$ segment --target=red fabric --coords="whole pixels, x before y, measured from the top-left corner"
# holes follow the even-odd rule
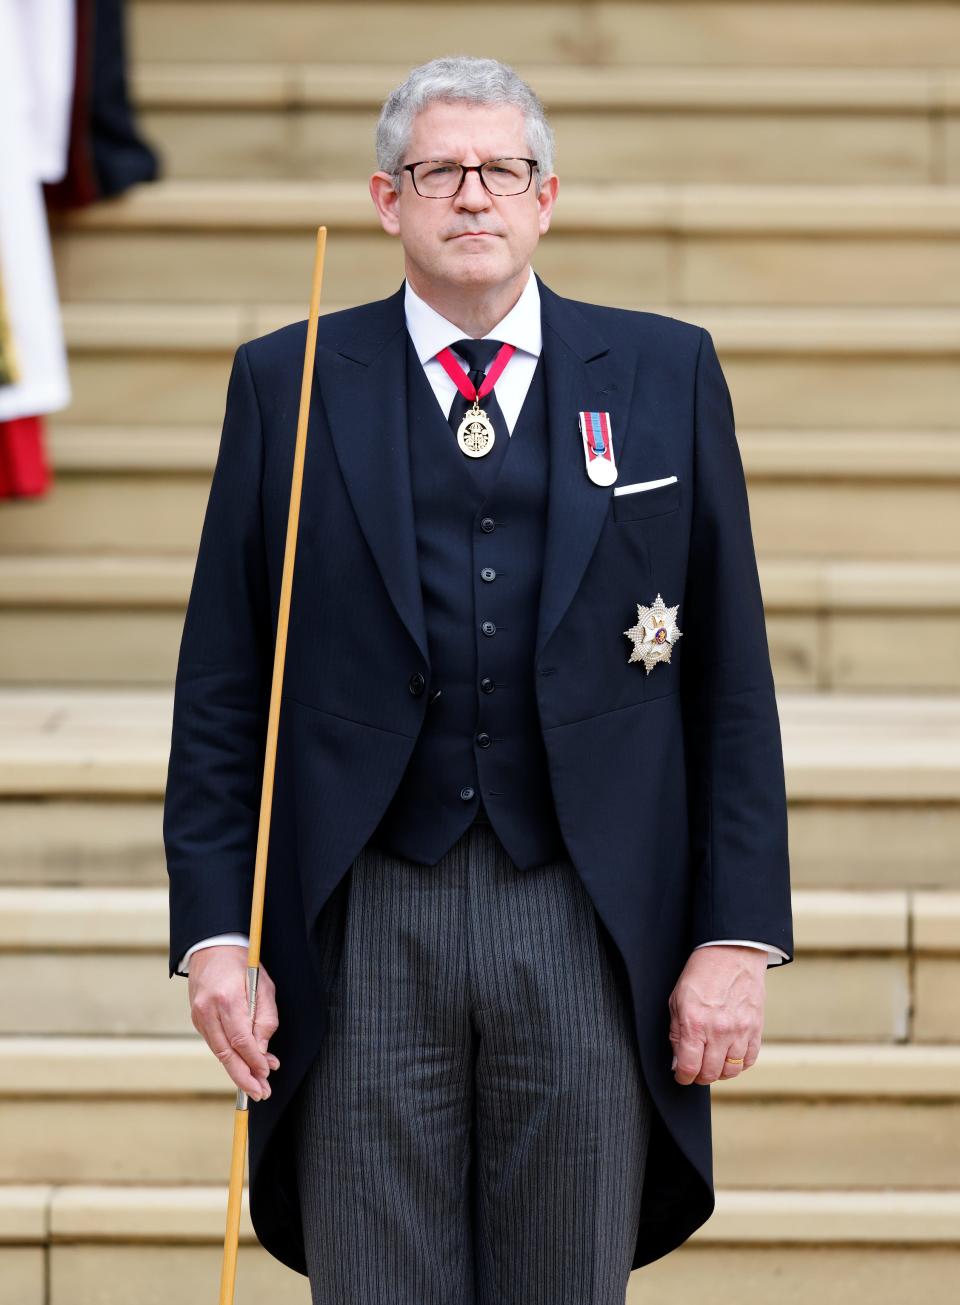
[[[0,499],[43,495],[52,481],[52,471],[45,457],[43,417],[39,416],[29,416],[0,422]]]
[[[497,353],[479,389],[475,391],[474,386],[457,362],[453,351],[448,347],[440,351],[436,356],[463,396],[470,401],[485,397],[493,388],[516,349],[512,344],[505,343]]]

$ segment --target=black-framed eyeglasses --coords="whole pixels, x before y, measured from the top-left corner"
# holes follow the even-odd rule
[[[479,165],[462,165],[449,160],[425,160],[404,165],[400,170],[409,172],[418,195],[428,198],[450,198],[459,193],[468,172],[477,171],[482,184],[489,193],[499,197],[520,195],[529,188],[534,168],[539,167],[536,159],[507,157],[488,160]]]

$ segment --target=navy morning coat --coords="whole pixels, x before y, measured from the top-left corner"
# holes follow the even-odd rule
[[[715,1210],[709,1084],[678,1084],[671,1069],[668,998],[694,945],[714,938],[755,938],[793,952],[785,783],[779,722],[746,491],[729,392],[708,330],[666,315],[589,304],[557,295],[539,278],[549,437],[549,497],[533,678],[553,800],[566,848],[621,959],[630,988],[642,1067],[655,1107],[633,1268],[660,1258],[688,1238]],[[279,1026],[269,1045],[280,1061],[268,1100],[249,1102],[250,1212],[257,1237],[268,1252],[299,1273],[307,1274],[287,1109],[328,1029],[314,930],[321,911],[395,795],[429,707],[431,672],[418,571],[406,414],[404,284],[390,297],[319,317],[276,762],[260,960],[276,986]],[[178,657],[163,826],[170,890],[170,975],[191,943],[223,931],[248,933],[272,670],[307,326],[303,320],[244,343],[234,353],[223,426]],[[618,496],[586,476],[578,412],[609,411],[620,485],[677,476],[662,487]],[[659,592],[683,634],[649,676],[623,633]]]

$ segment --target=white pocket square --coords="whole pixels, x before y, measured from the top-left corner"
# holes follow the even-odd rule
[[[634,493],[647,490],[652,488],[671,483],[677,480],[677,476],[674,475],[669,477],[619,486],[615,486],[613,491],[615,495]]]

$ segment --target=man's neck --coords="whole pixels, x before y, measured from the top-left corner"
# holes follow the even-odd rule
[[[463,331],[467,338],[482,338],[516,305],[529,279],[529,264],[518,276],[506,283],[493,286],[467,287],[420,282],[416,274],[406,273],[407,280],[415,293],[436,311]]]

